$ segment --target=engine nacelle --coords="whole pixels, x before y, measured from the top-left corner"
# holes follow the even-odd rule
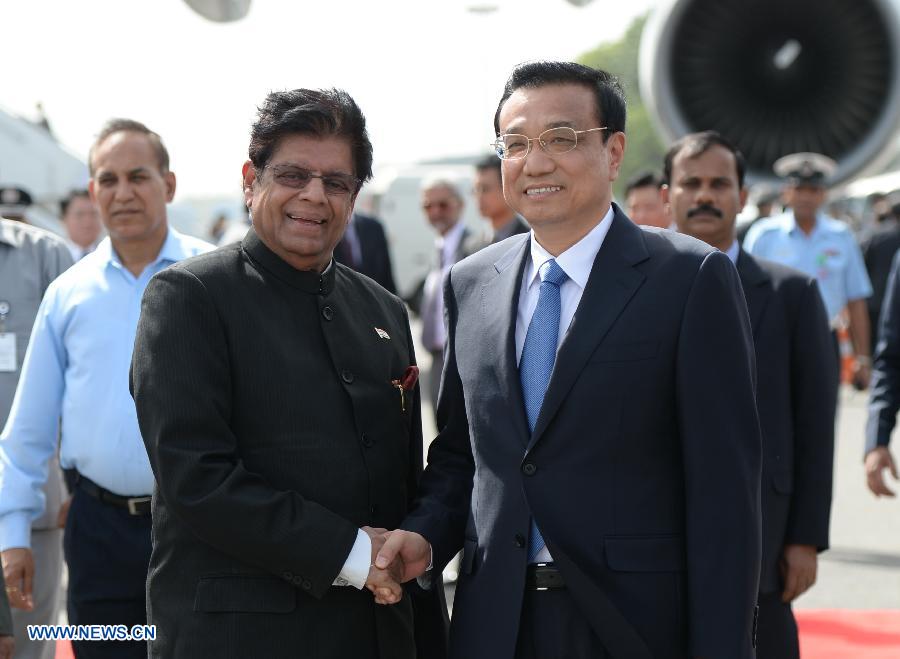
[[[689,132],[715,129],[732,141],[746,156],[750,181],[775,181],[771,164],[785,154],[808,151],[822,153],[834,159],[839,166],[832,180],[836,184],[884,164],[896,152],[900,115],[900,14],[896,0],[665,0],[647,21],[640,48],[640,82],[643,99],[666,139],[673,140]]]

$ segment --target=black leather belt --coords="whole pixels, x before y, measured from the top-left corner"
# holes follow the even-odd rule
[[[534,564],[528,564],[526,572],[526,589],[531,590],[539,590],[558,589],[566,587],[562,574],[552,563],[538,563]]]
[[[76,486],[94,498],[104,503],[127,510],[130,515],[137,516],[147,516],[151,515],[151,496],[146,496],[128,497],[115,494],[103,488],[79,473],[76,476]]]

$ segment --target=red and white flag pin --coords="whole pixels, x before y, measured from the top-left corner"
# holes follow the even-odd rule
[[[376,333],[380,338],[388,340],[390,339],[390,335],[384,330],[380,328],[376,327],[374,329]]]

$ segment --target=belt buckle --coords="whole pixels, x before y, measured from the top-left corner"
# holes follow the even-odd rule
[[[130,515],[136,516],[140,514],[137,509],[137,505],[145,503],[151,501],[151,497],[147,496],[143,497],[129,498],[127,501],[127,508]]]
[[[544,562],[534,563],[535,567],[536,577],[537,579],[537,569],[547,567],[548,563]],[[547,587],[542,587],[536,586],[535,589],[536,592],[546,591],[550,589]]]

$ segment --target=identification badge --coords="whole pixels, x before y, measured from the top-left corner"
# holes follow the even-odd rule
[[[12,333],[0,333],[0,372],[15,372],[17,368],[16,334]]]

